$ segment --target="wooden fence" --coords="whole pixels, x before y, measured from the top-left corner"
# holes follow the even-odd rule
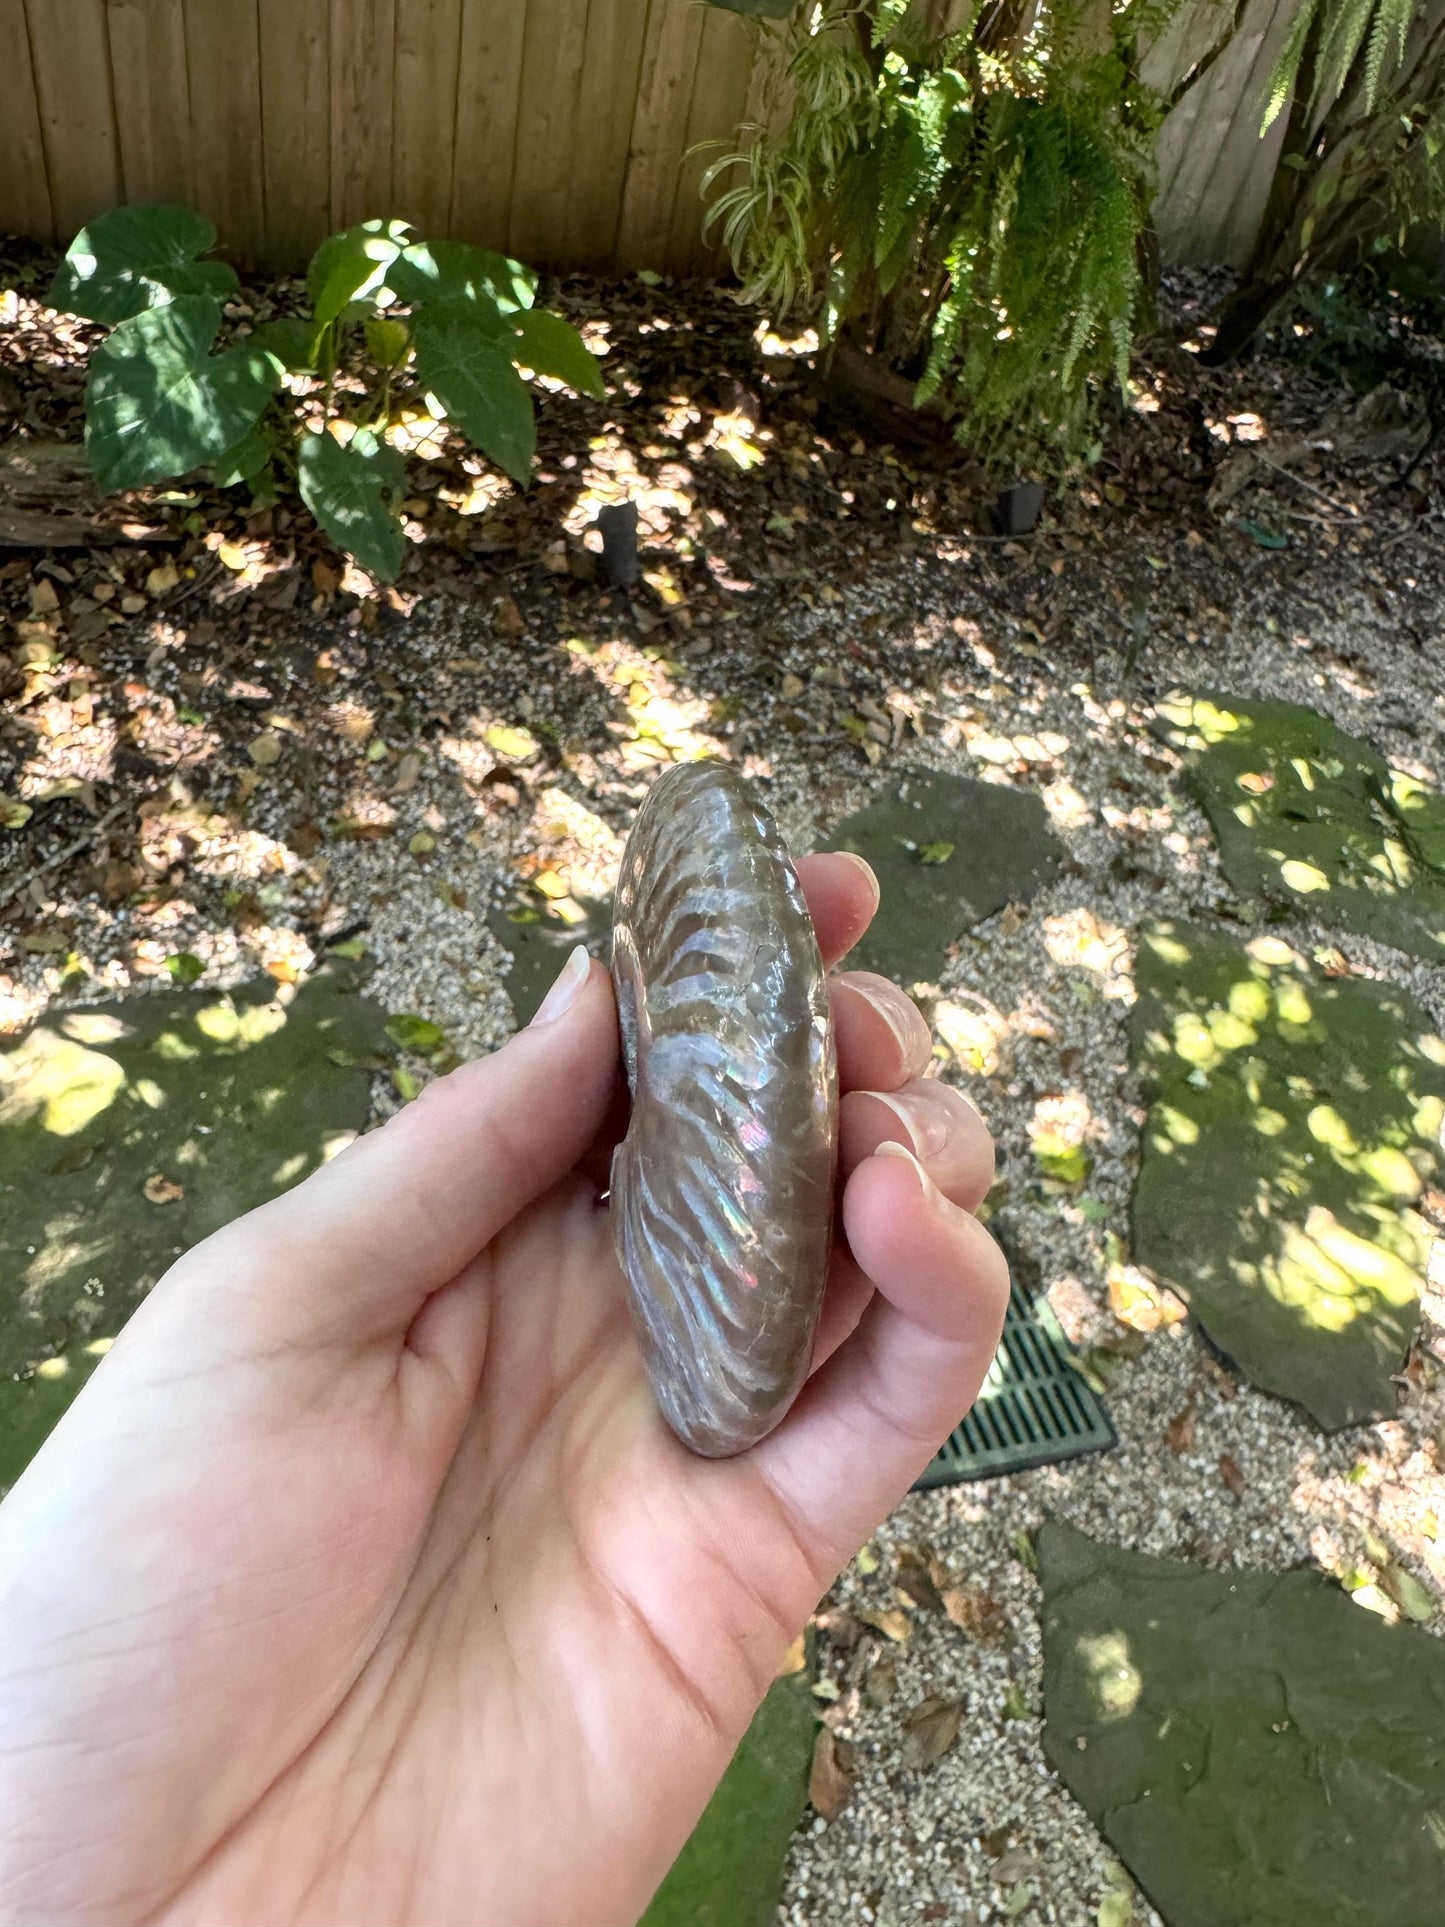
[[[0,0],[0,228],[66,241],[88,217],[123,200],[180,199],[212,215],[236,258],[261,265],[295,267],[323,234],[371,214],[395,214],[547,264],[649,266],[687,273],[716,265],[700,238],[698,189],[709,142],[729,141],[740,122],[758,119],[768,93],[773,59],[748,20],[689,0]],[[1238,262],[1257,229],[1281,126],[1264,143],[1257,137],[1264,79],[1298,0],[1251,0],[1237,41],[1172,113],[1162,138],[1159,222],[1167,258]],[[1186,73],[1226,0],[1198,0],[1154,55],[1155,80]]]

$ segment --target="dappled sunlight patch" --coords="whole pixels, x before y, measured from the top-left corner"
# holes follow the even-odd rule
[[[1082,907],[1048,916],[1042,921],[1044,944],[1051,959],[1061,967],[1081,969],[1092,977],[1101,993],[1110,1000],[1129,1003],[1133,998],[1131,944],[1127,931],[1101,918],[1089,909]]]
[[[1147,930],[1141,946],[1133,1053],[1149,1084],[1151,1101],[1134,1204],[1136,1259],[1183,1296],[1210,1336],[1265,1388],[1297,1399],[1325,1426],[1337,1426],[1394,1407],[1393,1383],[1414,1329],[1431,1239],[1412,1206],[1436,1167],[1445,1073],[1420,1046],[1420,1014],[1397,988],[1320,973],[1276,938],[1241,945],[1202,929],[1178,925]]]
[[[1075,1192],[1083,1185],[1093,1167],[1092,1143],[1103,1135],[1103,1127],[1095,1118],[1084,1092],[1073,1089],[1044,1096],[1035,1103],[1028,1129],[1035,1159],[1045,1190]]]
[[[0,1059],[0,1129],[37,1121],[41,1129],[53,1137],[68,1138],[79,1134],[113,1103],[126,1082],[124,1072],[114,1058],[66,1037],[47,1031],[36,1033],[34,1047],[22,1056],[17,1052]]]
[[[1281,1228],[1279,1250],[1266,1256],[1258,1265],[1258,1277],[1265,1290],[1280,1304],[1291,1309],[1308,1325],[1326,1332],[1343,1332],[1356,1318],[1369,1315],[1375,1295],[1393,1308],[1414,1311],[1423,1281],[1421,1273],[1398,1255],[1343,1227],[1324,1206],[1311,1207],[1304,1226],[1286,1222]]]
[[[1143,1688],[1143,1678],[1130,1658],[1130,1642],[1124,1630],[1115,1630],[1082,1636],[1077,1642],[1076,1649],[1084,1666],[1098,1716],[1104,1724],[1127,1718],[1136,1710]]]
[[[1094,810],[1082,793],[1068,777],[1061,777],[1045,786],[1041,793],[1051,819],[1060,829],[1075,830],[1086,827],[1094,821]]]
[[[932,1013],[932,1026],[946,1051],[961,1068],[983,1076],[992,1076],[998,1073],[1004,1060],[1005,1047],[1012,1030],[1011,1019],[980,994],[960,990],[935,1004]]]

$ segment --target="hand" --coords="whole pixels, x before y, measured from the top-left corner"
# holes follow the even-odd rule
[[[362,1926],[609,1927],[636,1920],[697,1818],[784,1654],[832,1578],[905,1491],[975,1396],[999,1336],[1008,1288],[1002,1257],[972,1215],[993,1171],[985,1126],[962,1096],[924,1078],[930,1038],[911,1001],[879,977],[843,974],[832,979],[842,1088],[842,1226],[813,1375],[785,1424],[753,1451],[729,1462],[694,1459],[661,1424],[643,1378],[594,1177],[619,1076],[616,1022],[607,972],[579,955],[531,1026],[491,1057],[462,1067],[302,1185],[194,1249],[159,1283],[0,1511],[0,1922]],[[867,926],[877,894],[865,865],[834,854],[799,865],[826,959],[836,961]]]

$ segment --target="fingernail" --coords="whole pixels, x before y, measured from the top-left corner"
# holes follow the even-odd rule
[[[834,853],[845,858],[859,870],[867,881],[872,896],[872,909],[876,911],[881,899],[881,888],[875,873],[866,860],[860,855],[851,851],[841,851]]]
[[[912,1166],[918,1178],[924,1201],[930,1203],[941,1201],[941,1194],[916,1156],[905,1147],[890,1141],[885,1141],[877,1146],[873,1155],[902,1159]]]
[[[550,988],[531,1021],[531,1027],[553,1022],[560,1018],[572,1005],[590,973],[591,957],[585,946],[579,944],[572,951],[558,976]]]
[[[882,978],[870,983],[857,975],[849,980],[887,1023],[908,1062],[913,1061],[918,1047],[917,1009],[906,995]]]
[[[923,1084],[905,1093],[872,1092],[872,1096],[887,1107],[899,1121],[899,1126],[919,1160],[939,1156],[954,1135],[957,1115],[942,1088]]]

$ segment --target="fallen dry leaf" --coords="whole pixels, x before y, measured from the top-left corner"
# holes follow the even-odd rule
[[[897,1669],[893,1659],[879,1655],[869,1667],[864,1682],[864,1695],[870,1705],[881,1708],[890,1701],[897,1687]]]
[[[1225,1453],[1220,1456],[1218,1463],[1219,1472],[1224,1481],[1236,1498],[1242,1498],[1247,1488],[1247,1482],[1244,1474],[1238,1463],[1231,1454]]]
[[[1176,1456],[1180,1456],[1191,1449],[1194,1443],[1196,1424],[1195,1408],[1191,1404],[1177,1414],[1166,1427],[1165,1440],[1171,1452]]]
[[[817,1734],[809,1779],[809,1800],[825,1821],[832,1822],[842,1813],[851,1800],[854,1789],[854,1751],[850,1743],[840,1739],[824,1724]]]
[[[958,1700],[948,1701],[929,1695],[905,1718],[902,1763],[906,1769],[923,1769],[935,1765],[954,1744],[961,1728],[962,1704]]]
[[[494,620],[499,633],[508,638],[517,638],[523,635],[525,628],[525,621],[514,598],[506,595],[498,599],[495,609]]]
[[[1001,1642],[1008,1636],[1009,1624],[1005,1608],[981,1587],[973,1584],[947,1589],[941,1596],[942,1608],[949,1620],[973,1637],[989,1642]]]
[[[915,1606],[927,1611],[943,1611],[943,1601],[930,1569],[931,1561],[927,1554],[913,1547],[901,1546],[897,1553],[897,1574],[895,1582],[899,1592]]]
[[[161,1205],[176,1201],[184,1196],[184,1187],[168,1179],[160,1173],[155,1173],[146,1179],[143,1188],[143,1194],[151,1204]]]
[[[258,736],[250,743],[248,752],[252,762],[259,768],[270,767],[277,762],[281,753],[281,742],[279,736],[273,731],[267,731]]]
[[[1148,1333],[1180,1322],[1187,1317],[1187,1309],[1173,1292],[1159,1285],[1145,1272],[1135,1266],[1116,1264],[1110,1268],[1107,1281],[1110,1306],[1118,1321],[1134,1331]]]
[[[912,1626],[906,1613],[898,1608],[880,1610],[871,1609],[859,1611],[858,1618],[889,1639],[898,1642],[907,1641],[911,1634]]]
[[[806,1633],[800,1633],[789,1648],[779,1668],[778,1677],[788,1677],[798,1674],[806,1668],[807,1660]]]

